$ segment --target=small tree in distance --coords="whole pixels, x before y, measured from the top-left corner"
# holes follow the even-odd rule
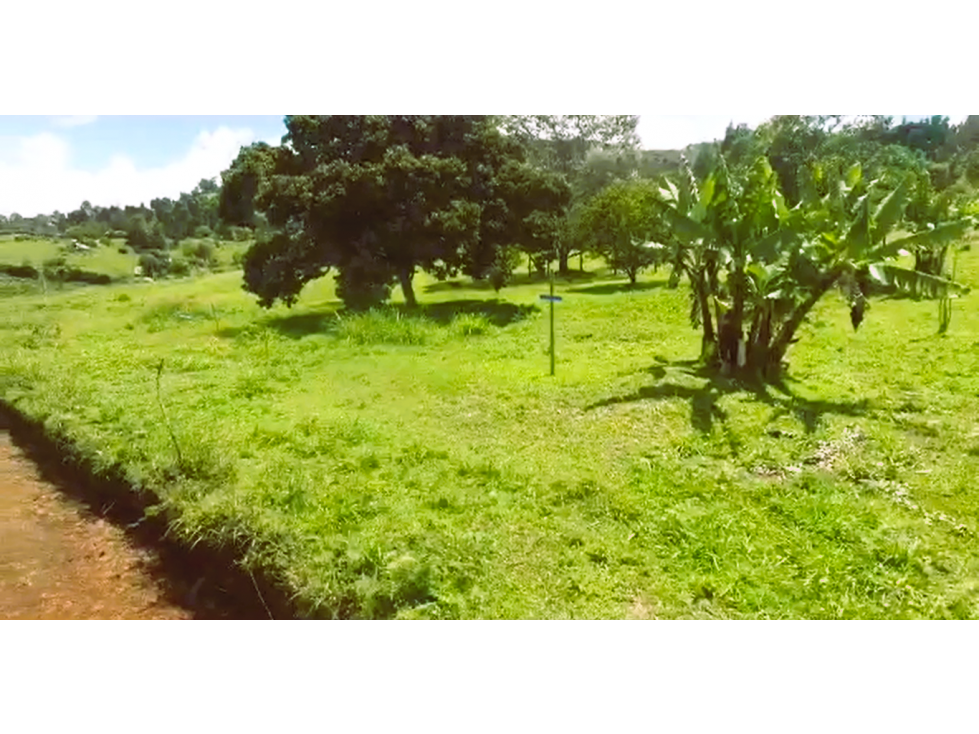
[[[615,182],[605,188],[582,207],[576,218],[576,232],[581,246],[602,256],[614,270],[626,273],[632,285],[636,283],[638,274],[647,267],[654,266],[663,261],[665,249],[659,244],[667,239],[668,233],[663,216],[656,204],[659,198],[659,188],[651,181],[643,179]]]

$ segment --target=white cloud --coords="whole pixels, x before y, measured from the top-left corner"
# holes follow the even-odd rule
[[[0,161],[0,213],[7,215],[16,212],[26,217],[50,213],[56,210],[66,213],[75,209],[85,200],[99,206],[149,204],[150,200],[161,197],[177,198],[181,192],[190,192],[202,178],[214,178],[227,168],[237,155],[241,146],[250,144],[256,138],[251,130],[221,127],[213,131],[202,131],[182,158],[162,167],[138,169],[130,158],[122,155],[113,157],[104,169],[94,172],[79,170],[70,166],[70,147],[65,139],[49,132],[17,139],[15,146]]]
[[[62,128],[70,128],[90,124],[97,120],[99,116],[91,115],[77,115],[73,116],[56,116],[52,121],[54,126]]]

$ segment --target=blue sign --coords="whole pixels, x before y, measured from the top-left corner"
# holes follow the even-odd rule
[[[562,301],[562,298],[557,296],[541,295],[540,298],[543,301],[558,302]]]

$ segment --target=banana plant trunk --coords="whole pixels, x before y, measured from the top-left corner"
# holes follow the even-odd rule
[[[842,268],[834,268],[821,279],[809,296],[795,308],[775,335],[768,348],[763,361],[758,362],[757,356],[753,361],[761,367],[762,374],[767,380],[777,377],[781,371],[781,366],[788,348],[794,340],[796,332],[817,302],[834,286],[842,274]]]
[[[744,330],[743,326],[745,290],[743,267],[736,265],[731,274],[731,281],[733,301],[731,309],[723,314],[718,313],[718,333],[719,353],[722,371],[726,373],[738,373],[746,364],[746,348],[744,344]]]
[[[699,306],[703,331],[701,355],[701,361],[709,364],[713,362],[717,353],[717,339],[713,325],[713,320],[710,308],[705,275],[703,271],[695,272],[688,269],[688,277],[693,285],[696,298]]]
[[[931,249],[920,249],[915,254],[915,270],[930,275],[941,276],[944,268],[944,264],[948,246]]]

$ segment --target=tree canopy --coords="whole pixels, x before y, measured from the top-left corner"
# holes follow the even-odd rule
[[[530,115],[526,116],[508,116],[502,119],[502,125],[507,134],[525,146],[532,163],[564,178],[571,192],[563,227],[555,242],[559,272],[568,272],[568,261],[576,246],[574,231],[570,227],[570,210],[582,203],[616,178],[633,176],[640,166],[638,127],[639,117],[634,115]]]
[[[668,236],[666,223],[656,203],[659,198],[658,188],[652,181],[635,179],[612,183],[587,202],[579,211],[576,226],[580,241],[591,251],[601,255],[614,270],[625,272],[634,284],[640,271],[663,260],[663,242]]]
[[[524,152],[518,141],[501,133],[497,119],[481,116],[375,116],[287,116],[284,145],[273,152],[257,147],[242,152],[226,179],[244,192],[249,185],[256,189],[255,208],[266,215],[273,234],[250,249],[244,261],[246,286],[268,307],[277,300],[293,304],[304,284],[336,267],[340,296],[350,305],[365,305],[384,298],[394,283],[399,283],[408,305],[416,304],[412,279],[418,268],[444,278],[461,272],[480,279],[500,262],[500,249],[519,238],[518,226],[526,226],[528,214],[515,218],[509,209],[520,186],[514,165],[522,162]],[[225,197],[222,211],[233,212],[234,203]]]

